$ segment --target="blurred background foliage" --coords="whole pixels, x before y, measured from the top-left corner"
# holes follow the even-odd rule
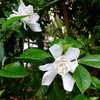
[[[74,39],[77,43],[81,51],[80,57],[83,57],[87,55],[94,54],[100,54],[100,0],[23,0],[23,1],[26,5],[30,4],[34,6],[34,11],[38,13],[40,17],[39,23],[41,24],[42,32],[35,32],[31,31],[27,26],[27,31],[25,30],[24,29],[21,21],[17,21],[10,25],[6,28],[3,27],[3,24],[12,13],[12,9],[13,10],[17,11],[19,4],[19,0],[0,0],[0,53],[2,50],[2,54],[0,60],[0,66],[2,66],[3,55],[6,59],[4,65],[15,62],[19,60],[14,57],[20,56],[24,49],[24,46],[25,42],[28,46],[27,50],[28,49],[31,48],[30,44],[33,44],[38,46],[33,48],[37,48],[48,51],[47,49],[51,46],[49,45],[51,41],[47,41],[51,36],[54,40],[63,38],[62,39],[66,40],[66,37],[69,36]],[[65,98],[69,100],[78,100],[80,99],[72,99],[80,93],[78,89],[72,91],[74,92],[70,93],[63,93],[62,85],[57,83],[55,80],[60,80],[62,79],[58,76],[54,81],[54,82],[50,87],[42,86],[41,85],[41,78],[43,74],[43,73],[39,71],[38,66],[41,64],[37,63],[36,64],[32,63],[34,64],[25,64],[26,70],[27,68],[29,75],[24,78],[12,78],[0,77],[0,90],[4,90],[4,91],[1,96],[1,100],[16,100],[12,98],[16,98],[19,100],[42,100],[42,98],[44,98],[43,100],[65,100],[64,96]],[[96,97],[100,97],[100,90],[97,89],[91,86],[92,90],[90,89],[86,91],[84,95],[88,98],[92,97],[88,100],[100,100]],[[91,75],[100,78],[100,72],[98,69],[94,68],[89,68],[85,66],[87,68]],[[43,59],[43,64],[45,64],[52,61],[53,60],[49,58],[47,59]],[[95,97],[95,99],[90,99],[93,97]],[[20,63],[23,64],[22,60]],[[59,87],[62,89],[57,88],[55,87]],[[48,95],[48,97],[46,96],[44,95]],[[80,95],[77,97],[75,98],[78,98]]]

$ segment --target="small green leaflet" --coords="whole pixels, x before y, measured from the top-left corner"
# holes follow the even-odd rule
[[[4,66],[0,71],[0,76],[14,78],[21,78],[27,76],[28,74],[27,70],[23,67],[25,66],[23,66],[18,62],[14,62],[16,63],[12,63]]]
[[[3,24],[4,27],[7,27],[14,22],[15,22],[25,17],[30,16],[28,15],[25,15],[21,16],[16,16],[9,19],[4,23]]]

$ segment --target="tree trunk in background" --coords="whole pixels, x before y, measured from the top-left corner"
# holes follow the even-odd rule
[[[69,24],[69,21],[67,8],[65,4],[65,0],[60,0],[60,5],[63,12],[63,14],[64,18],[67,31],[69,36],[71,36]]]

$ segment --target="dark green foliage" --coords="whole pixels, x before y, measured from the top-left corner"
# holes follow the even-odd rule
[[[100,96],[100,40],[100,0],[22,0],[27,6],[30,4],[34,6],[34,12],[39,14],[40,18],[38,22],[42,28],[42,32],[33,32],[27,25],[27,31],[23,27],[23,23],[19,20],[29,15],[15,17],[8,20],[6,19],[12,14],[13,14],[12,10],[18,11],[20,0],[0,0],[0,100],[9,100],[13,97],[19,100],[31,100],[29,99],[49,100],[98,100]],[[74,78],[76,82],[74,86],[73,91],[68,92],[63,89],[63,84],[60,76],[58,74],[50,86],[41,86],[42,76],[45,73],[39,70],[39,66],[42,65],[54,62],[54,58],[50,54],[48,48],[55,44],[59,44],[63,48],[64,53],[70,47],[80,48],[80,55],[78,59],[78,63],[83,65],[77,67],[74,73],[75,74],[71,73]],[[55,41],[47,41],[45,37],[53,37]],[[70,36],[67,30],[67,22],[69,22]],[[53,23],[50,19],[50,13],[55,19]],[[28,48],[24,49],[24,43],[28,44]],[[38,46],[31,48],[30,44],[35,44]],[[67,8],[62,7],[62,2]],[[68,20],[66,21],[65,20],[68,16]],[[95,76],[90,77],[90,74]],[[48,50],[44,50],[45,47]],[[95,71],[95,69],[98,70],[99,71]],[[90,91],[87,90],[90,89]]]

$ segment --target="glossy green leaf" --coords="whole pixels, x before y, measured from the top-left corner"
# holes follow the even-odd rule
[[[42,64],[43,65],[47,63],[48,63],[46,59],[33,59],[27,58],[29,59],[24,58],[16,57],[26,63],[34,64],[38,64],[41,65]]]
[[[0,70],[0,76],[6,77],[17,78],[21,78],[27,76],[28,74],[27,70],[23,67],[25,66],[23,66],[18,62],[14,62],[16,63],[12,63],[4,66],[3,69]]]
[[[81,100],[89,100],[82,94],[80,94],[76,96],[73,100],[80,100],[81,97]]]
[[[100,54],[98,55],[91,55],[84,57],[80,59],[79,60],[78,62],[85,65],[91,66],[96,68],[100,68]]]
[[[4,23],[3,24],[4,27],[7,27],[14,22],[19,20],[25,17],[30,16],[28,15],[22,15],[24,16],[19,16],[13,17],[9,19]]]
[[[66,95],[65,91],[62,91],[59,86],[58,83],[54,82],[53,85],[53,86],[50,91],[48,95],[48,100],[66,100]]]
[[[76,82],[77,86],[81,92],[82,93],[84,93],[89,87],[91,83],[91,77],[89,73],[83,66],[79,65],[76,69],[74,73],[74,78]]]
[[[38,49],[30,48],[32,49],[29,49],[23,52],[20,56],[21,57],[17,57],[15,58],[27,59],[34,60],[47,58],[52,56],[42,50]]]
[[[72,38],[68,36],[66,38],[66,44],[72,44],[73,46],[74,47],[79,48],[78,43]]]
[[[49,88],[49,86],[41,86],[36,95],[37,95],[38,99],[41,100],[44,98]]]
[[[100,80],[98,78],[94,77],[92,77],[92,83],[96,88],[100,89]]]
[[[61,38],[59,39],[57,39],[50,43],[50,47],[54,45],[55,44],[63,45],[64,44],[64,40]]]
[[[1,63],[4,57],[4,49],[2,43],[0,43],[0,61]]]

